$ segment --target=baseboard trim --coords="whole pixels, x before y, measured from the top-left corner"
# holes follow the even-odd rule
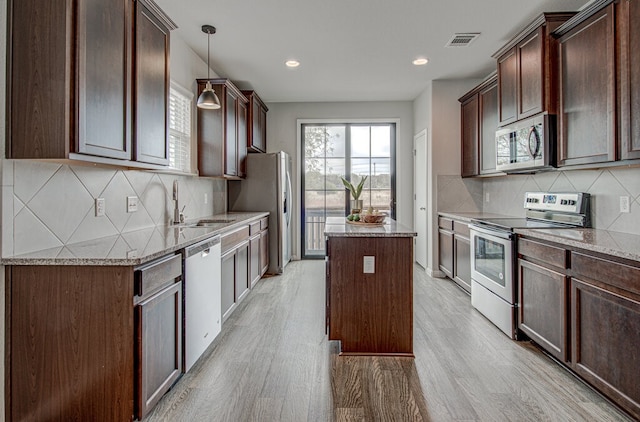
[[[434,278],[446,278],[446,274],[443,272],[439,270],[434,270],[430,268],[429,268],[425,271],[427,271],[427,275]]]

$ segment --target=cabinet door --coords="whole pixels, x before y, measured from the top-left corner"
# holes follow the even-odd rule
[[[582,23],[559,39],[560,69],[560,91],[559,130],[560,138],[558,156],[558,165],[565,165],[595,163],[615,160],[615,97],[616,93],[615,64],[614,4],[612,4]]]
[[[78,14],[77,52],[78,80],[78,122],[77,151],[81,153],[113,158],[130,160],[132,156],[131,141],[131,75],[132,69],[131,56],[132,48],[131,21],[133,0],[86,0],[77,2]]]
[[[6,419],[14,421],[92,421],[99,417],[103,420],[120,421],[130,420],[133,413],[134,381],[134,308],[132,304],[134,285],[132,271],[115,266],[21,266],[7,267],[7,327],[6,372],[7,392],[11,393]]]
[[[496,172],[496,130],[498,126],[498,92],[497,81],[479,93],[480,132],[480,174],[488,174]]]
[[[249,262],[249,242],[244,242],[242,245],[238,246],[236,254],[236,263],[237,267],[236,272],[235,285],[236,303],[243,299],[248,292],[251,285]]]
[[[262,274],[261,273],[260,259],[261,253],[260,249],[261,245],[261,237],[259,233],[258,235],[250,239],[250,254],[249,265],[250,271],[251,289],[260,279]]]
[[[222,276],[221,283],[221,299],[223,322],[228,318],[235,304],[235,289],[236,267],[236,259],[235,248],[221,257],[221,272]]]
[[[453,278],[453,234],[454,233],[442,230],[439,230],[439,267],[448,277]]]
[[[225,163],[225,175],[230,176],[237,176],[238,172],[237,124],[238,114],[238,98],[236,94],[229,89],[226,90],[225,107],[225,153],[224,157]]]
[[[136,416],[140,421],[147,414],[170,388],[179,377],[182,372],[182,281],[173,284],[136,306],[137,353],[138,371],[137,378]]]
[[[478,129],[479,125],[478,118],[479,118],[478,107],[478,96],[474,95],[461,105],[462,123],[462,136],[461,153],[462,157],[461,166],[461,177],[478,176],[479,158],[478,154],[479,146],[479,133]]]
[[[139,0],[136,4],[136,46],[135,107],[135,160],[153,164],[168,165],[168,111],[169,89],[169,29]]]
[[[269,265],[269,234],[268,230],[261,231],[260,242],[260,265],[261,269],[260,272],[261,276],[265,274],[268,269]]]
[[[543,111],[543,45],[542,41],[544,36],[542,27],[541,27],[519,43],[517,47],[518,74],[517,81],[518,115],[518,120],[539,113]]]
[[[620,66],[619,75],[620,85],[619,89],[620,105],[620,159],[640,159],[640,121],[637,117],[640,112],[640,73],[636,70],[640,68],[640,29],[640,3],[636,1],[623,1],[618,4],[619,12],[618,29],[620,44]]]
[[[470,239],[455,234],[453,240],[454,261],[453,270],[453,278],[456,283],[465,290],[470,293],[471,289],[471,271],[470,248]]]
[[[497,65],[498,69],[498,81],[499,89],[498,93],[499,109],[499,120],[501,125],[515,121],[517,117],[517,59],[516,48],[514,47],[498,59]]]
[[[238,99],[237,116],[237,158],[238,162],[237,167],[237,177],[245,177],[246,171],[247,140],[247,103],[240,99]]]
[[[568,346],[566,314],[568,305],[568,277],[562,274],[529,262],[519,259],[518,266],[519,300],[519,328],[533,340],[559,360],[564,362],[568,361]]]
[[[640,372],[640,355],[637,348],[640,343],[640,300],[632,299],[573,277],[571,295],[572,368],[583,378],[610,397],[636,418],[640,419],[640,384],[637,379]]]

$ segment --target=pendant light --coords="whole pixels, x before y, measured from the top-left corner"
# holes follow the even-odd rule
[[[205,88],[197,99],[197,108],[208,109],[218,109],[221,107],[219,98],[213,90],[209,80],[210,78],[209,74],[210,70],[210,35],[216,33],[216,27],[209,25],[202,25],[202,32],[206,33],[208,41],[207,46],[207,80]]]

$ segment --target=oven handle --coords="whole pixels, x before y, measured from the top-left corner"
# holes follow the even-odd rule
[[[500,230],[494,230],[483,226],[479,226],[471,224],[469,225],[469,229],[478,233],[496,237],[503,239],[510,240],[512,239],[513,233]]]

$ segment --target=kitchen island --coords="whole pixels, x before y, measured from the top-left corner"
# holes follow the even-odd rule
[[[347,224],[346,219],[338,217],[328,217],[325,225],[326,247],[326,323],[330,340],[341,340],[341,355],[376,355],[413,356],[413,238],[417,233],[388,218],[384,225],[378,226]]]

